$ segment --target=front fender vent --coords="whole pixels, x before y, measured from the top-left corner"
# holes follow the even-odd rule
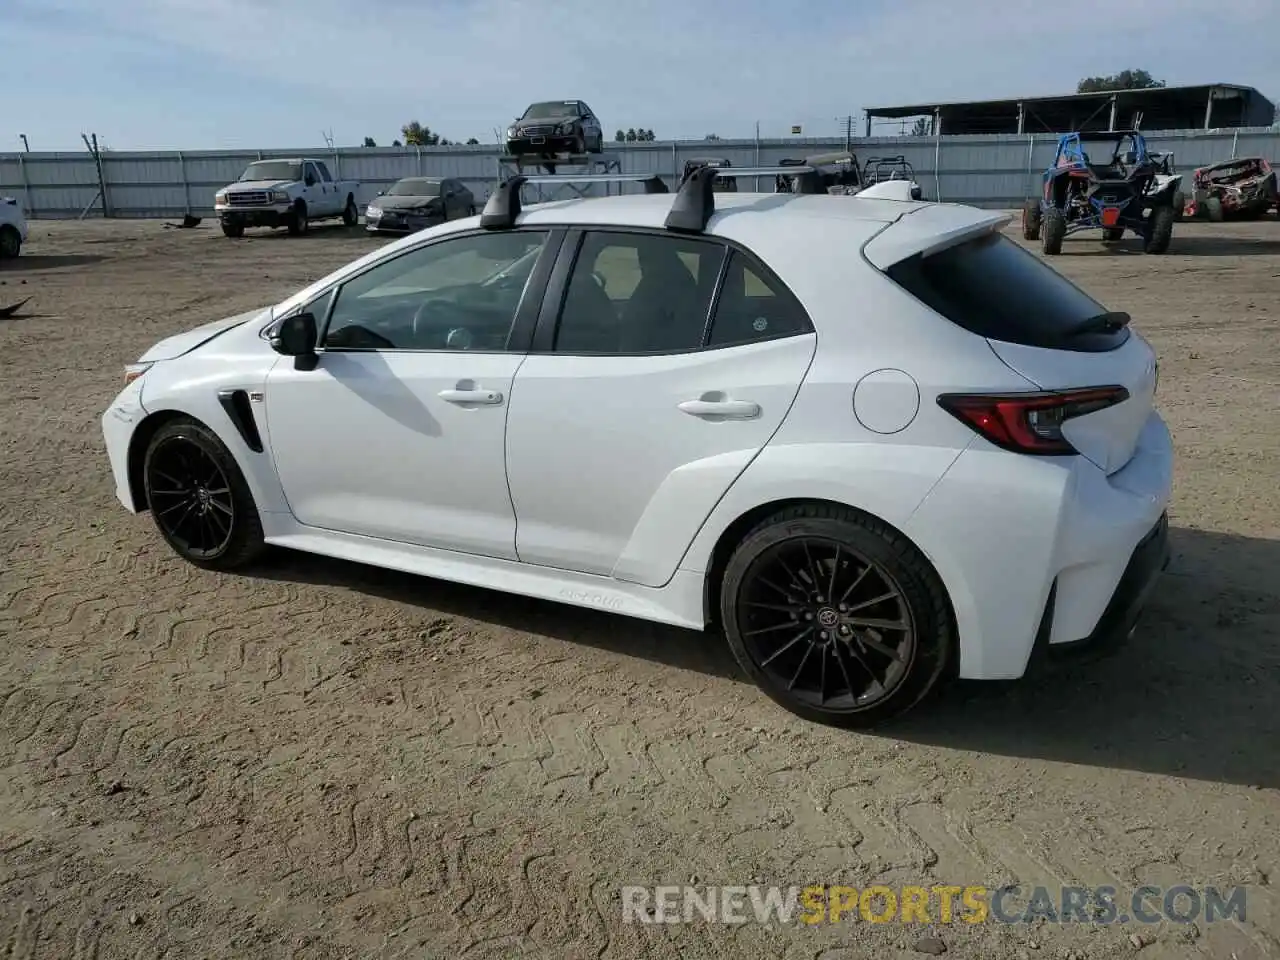
[[[261,437],[256,423],[247,391],[240,389],[225,389],[218,392],[219,402],[236,428],[247,447],[254,452],[261,453],[263,448]]]

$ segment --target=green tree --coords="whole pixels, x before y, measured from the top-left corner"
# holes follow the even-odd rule
[[[401,141],[397,139],[398,140],[394,140],[392,146],[397,147],[402,147],[403,145]]]
[[[712,133],[708,133],[704,138],[705,141],[718,141],[722,138],[718,134]]]
[[[615,134],[615,142],[623,142],[627,139],[624,131],[620,129],[618,129]]]
[[[367,148],[377,147],[377,144],[373,138],[367,136],[364,137],[363,146]]]
[[[915,122],[911,132],[911,136],[918,137],[923,137],[931,135],[931,119],[924,117],[919,117]]]
[[[1107,91],[1162,88],[1166,86],[1165,81],[1155,80],[1148,71],[1140,69],[1132,70],[1126,69],[1115,75],[1090,77],[1080,80],[1077,86],[1077,93],[1086,93]]]
[[[402,126],[402,134],[404,138],[404,144],[408,146],[434,146],[442,144],[440,135],[417,121],[412,121]]]
[[[625,140],[628,142],[636,142],[638,139],[638,135],[635,128],[629,128],[625,135]]]
[[[471,137],[466,141],[466,145],[479,145],[480,141],[475,137]]]

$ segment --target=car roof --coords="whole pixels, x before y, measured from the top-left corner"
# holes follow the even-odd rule
[[[730,218],[749,215],[753,219],[764,217],[775,219],[794,217],[887,224],[927,204],[923,202],[871,199],[821,194],[759,193],[716,194],[715,211],[706,231],[715,234],[717,225]],[[526,205],[517,221],[518,225],[582,224],[663,228],[674,198],[673,194],[636,194],[601,198],[579,198]]]

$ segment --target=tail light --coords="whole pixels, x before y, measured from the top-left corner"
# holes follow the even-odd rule
[[[1128,390],[1121,385],[1056,392],[1038,392],[996,395],[984,394],[945,394],[938,397],[938,405],[996,446],[1015,452],[1042,455],[1070,455],[1078,452],[1062,435],[1063,425],[1070,419],[1093,413],[1122,402],[1130,397]]]

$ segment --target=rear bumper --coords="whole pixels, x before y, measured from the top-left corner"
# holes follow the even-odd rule
[[[1056,610],[1056,583],[1051,591],[1032,656],[1033,663],[1048,655],[1104,650],[1121,644],[1130,637],[1162,572],[1169,566],[1170,556],[1168,514],[1163,512],[1156,524],[1135,547],[1116,587],[1093,632],[1083,639],[1050,644]]]
[[[1037,458],[972,447],[961,455],[912,516],[904,531],[921,547],[937,569],[951,598],[959,639],[961,677],[979,679],[1012,679],[1024,675],[1034,647],[1062,648],[1129,631],[1167,557],[1167,509],[1172,486],[1173,450],[1169,431],[1158,413],[1150,414],[1130,462],[1110,477],[1082,457]]]

